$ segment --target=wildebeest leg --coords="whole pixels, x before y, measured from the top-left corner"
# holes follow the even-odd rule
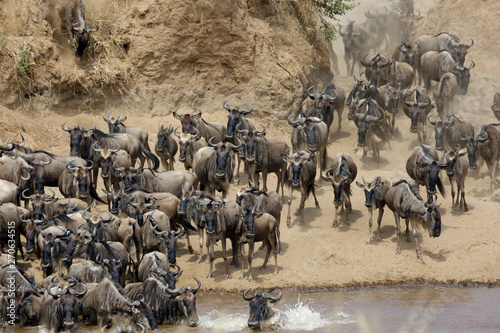
[[[468,210],[468,207],[466,202],[465,199],[465,178],[463,175],[461,178],[460,190],[461,188],[461,202],[460,206],[462,209],[462,200],[463,202],[463,207],[465,212],[469,211]]]
[[[186,240],[189,253],[192,254],[194,254],[194,251],[192,246],[190,242],[189,235],[189,230],[186,225],[184,221],[181,221],[181,224],[185,231]]]
[[[312,186],[311,192],[312,192],[315,202],[315,206],[316,208],[320,208],[319,203],[316,196],[314,186]]]
[[[293,188],[291,185],[289,188],[289,196],[287,202],[288,202],[288,206],[287,221],[286,223],[289,228],[291,225],[291,206],[292,198]]]
[[[305,191],[301,191],[301,199],[299,207],[299,212],[300,218],[299,225],[302,226],[304,225],[304,208],[305,204],[306,196],[304,192]]]
[[[342,204],[340,205],[335,205],[335,209],[334,220],[332,226],[334,228],[336,228],[338,225],[338,219],[339,211],[338,213],[339,207],[343,206],[342,205]]]
[[[215,258],[214,257],[214,249],[215,237],[212,235],[207,235],[207,242],[209,242],[210,248],[208,252],[210,266],[209,271],[207,278],[212,278],[213,276],[213,263]],[[225,249],[224,251],[224,256],[225,254]],[[226,270],[227,272],[227,268],[226,266]],[[224,245],[225,247],[225,242]]]
[[[337,133],[339,133],[341,129],[342,118],[342,114],[343,112],[344,106],[343,104],[339,104],[336,108],[336,109],[338,116],[338,126]]]
[[[273,233],[271,233],[268,237],[268,242],[271,243],[267,245],[269,246],[270,245],[273,252],[274,260],[275,258],[275,269],[273,273],[275,275],[279,274],[278,273],[277,258],[276,239],[276,235]],[[265,264],[267,261],[266,259]]]
[[[454,199],[455,197],[455,193],[453,177],[449,177],[450,184],[451,186],[452,204],[452,209],[458,206],[458,201],[459,197],[457,194],[457,200],[456,204]],[[458,185],[457,183],[457,187],[458,189]]]
[[[200,254],[199,258],[196,262],[197,264],[201,263],[203,254],[203,248],[204,244],[203,243],[204,233],[204,229],[200,228],[199,229],[199,236]]]
[[[280,255],[282,255],[284,254],[282,250],[280,238],[280,227],[281,213],[280,216],[276,219],[277,221],[276,233],[278,245],[278,251]]]
[[[174,156],[170,156],[169,159],[170,160],[169,165],[168,163],[169,169],[170,171],[174,170],[174,164],[175,160]]]
[[[420,248],[419,246],[417,234],[416,227],[415,223],[411,222],[412,226],[413,236],[415,240],[416,244],[416,248],[417,256],[418,259],[421,259],[422,255],[421,254]]]
[[[352,70],[351,72],[350,59],[346,59],[344,56],[344,59],[346,63],[346,76],[348,76],[353,75],[354,69],[354,61],[353,63]]]
[[[263,185],[262,189],[268,190],[267,189],[267,179],[268,173],[267,168],[264,168],[263,172],[262,170],[262,177]],[[278,179],[278,186],[279,184],[279,177]]]
[[[238,250],[240,259],[241,261],[241,273],[239,279],[240,280],[242,280],[244,276],[245,260],[245,255],[243,250],[244,246],[244,243],[240,243],[239,246]]]
[[[231,238],[232,248],[232,252],[233,256],[232,258],[231,265],[236,266],[234,267],[239,267],[239,259],[238,252],[239,242],[236,236],[233,236],[233,238]]]
[[[378,223],[377,232],[377,241],[380,241],[381,239],[381,225],[382,219],[384,212],[384,207],[380,207],[379,210],[377,222]]]
[[[226,270],[227,279],[231,279],[231,275],[229,271],[229,265],[227,261],[226,244],[226,239],[223,234],[221,241],[222,245],[223,259],[225,264]],[[213,265],[213,260],[211,263],[211,268]],[[212,248],[213,250],[213,247]]]
[[[401,253],[400,248],[400,238],[401,232],[400,219],[399,215],[395,212],[394,213],[397,230],[397,234],[398,238],[397,243],[396,254],[398,255]]]
[[[371,243],[371,233],[372,223],[373,207],[369,207],[368,209],[369,217],[369,233],[368,238],[366,242],[366,246],[367,245]]]
[[[249,282],[251,282],[253,281],[252,268],[252,264],[254,249],[255,243],[253,239],[251,240],[250,240],[248,244],[249,246],[248,260],[248,264]]]

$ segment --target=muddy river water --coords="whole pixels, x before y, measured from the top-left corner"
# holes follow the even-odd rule
[[[500,299],[500,288],[489,288],[485,287],[471,288],[426,287],[416,288],[366,289],[362,290],[304,293],[284,293],[282,299],[275,307],[280,311],[263,330],[267,331],[274,330],[300,332],[464,332],[500,332],[500,311],[498,306]],[[249,311],[248,303],[239,295],[227,295],[225,296],[200,296],[197,300],[197,308],[200,321],[198,327],[192,328],[181,326],[162,326],[158,332],[250,332],[246,325]],[[7,328],[7,332],[37,332],[45,330],[38,328],[27,329],[18,328]],[[75,332],[98,332],[95,327],[78,325]]]

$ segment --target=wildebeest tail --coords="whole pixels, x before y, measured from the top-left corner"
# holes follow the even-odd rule
[[[327,167],[327,151],[326,146],[323,153],[323,162],[321,166],[321,171],[324,171]]]
[[[141,143],[140,145],[142,153],[153,162],[154,166],[153,165],[153,170],[157,171],[159,167],[159,160],[156,155],[152,153],[144,147],[145,146]]]
[[[107,202],[103,201],[99,196],[96,191],[91,181],[89,188],[89,193],[91,197],[92,198],[102,203],[107,204]]]
[[[305,197],[306,200],[309,197],[310,193],[314,192],[314,183],[312,183],[308,185]]]
[[[443,197],[444,199],[446,196],[445,189],[439,176],[438,176],[437,180],[436,185],[437,186],[439,191]]]

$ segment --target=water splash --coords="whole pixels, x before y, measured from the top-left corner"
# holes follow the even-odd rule
[[[330,320],[322,316],[320,312],[313,309],[309,303],[301,302],[300,295],[295,305],[285,305],[285,310],[279,311],[271,318],[267,322],[261,326],[261,329],[267,331],[272,330],[295,331],[311,331],[319,329],[335,323],[342,323],[346,321],[352,322],[348,318],[349,316],[343,313],[337,314],[338,320]],[[199,326],[224,331],[231,332],[245,330],[247,327],[248,313],[243,313],[229,314],[221,312],[217,310],[212,310],[204,316],[200,316]]]

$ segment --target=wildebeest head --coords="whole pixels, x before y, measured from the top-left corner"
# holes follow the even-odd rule
[[[407,40],[412,34],[413,30],[413,25],[415,21],[415,20],[419,20],[422,19],[421,13],[417,10],[418,14],[419,15],[415,15],[413,12],[409,12],[405,14],[401,13],[397,16],[400,22],[401,32],[402,37],[403,35],[403,40]]]
[[[137,163],[139,163],[139,167],[138,168],[132,167],[124,168],[126,167],[114,167],[116,177],[117,176],[121,176],[121,177],[123,184],[124,189],[126,190],[133,186],[135,184],[136,184],[140,183],[140,179],[144,170],[140,162]]]
[[[225,100],[222,105],[228,112],[228,118],[226,136],[227,139],[231,139],[234,137],[236,126],[241,123],[242,117],[246,116],[247,115],[253,111],[253,108],[251,104],[249,104],[250,108],[249,110],[241,109],[236,109],[230,106],[227,103],[228,100]]]
[[[34,189],[34,193],[37,194],[43,194],[44,192],[45,178],[46,175],[45,166],[50,164],[52,161],[52,157],[51,159],[50,156],[48,161],[40,161],[37,163],[32,163],[28,161],[27,161],[30,166],[30,169],[27,169],[29,167],[25,167],[27,171],[29,170],[31,173],[31,178],[33,181]]]
[[[354,21],[350,21],[348,25],[341,29],[340,34],[342,38],[344,46],[344,57],[346,60],[350,60],[352,56],[353,50],[355,46],[355,42],[357,38],[361,35],[361,32],[355,32],[354,29]]]
[[[77,318],[75,308],[78,298],[82,298],[87,292],[87,288],[85,284],[71,276],[65,276],[61,282],[60,279],[52,279],[52,283],[47,288],[47,293],[59,304],[53,308],[55,313],[51,314],[55,317],[60,319],[62,325],[65,330],[70,330],[72,329]]]
[[[326,171],[325,173],[328,178],[331,182],[333,188],[334,194],[334,205],[337,207],[342,204],[342,192],[346,191],[350,196],[350,185],[352,181],[350,172],[344,158],[342,157],[338,164],[338,168],[332,168]]]
[[[32,216],[35,223],[39,223],[45,221],[47,217],[44,212],[46,208],[45,205],[46,202],[54,202],[55,193],[53,190],[49,189],[52,193],[52,195],[41,194],[34,194],[28,197],[26,193],[30,189],[26,189],[22,192],[21,196],[23,200],[30,200],[32,204]]]
[[[199,321],[196,308],[196,294],[201,286],[201,282],[197,279],[193,277],[196,281],[198,285],[194,288],[188,285],[183,293],[179,293],[175,298],[179,305],[179,307],[184,317],[187,321],[187,324],[191,327],[196,327]]]
[[[439,237],[441,232],[441,217],[440,213],[438,209],[440,207],[436,204],[435,200],[434,202],[425,204],[427,212],[426,221],[427,226],[428,224],[429,230],[429,236],[432,237]]]
[[[81,24],[72,27],[72,32],[75,37],[76,45],[75,56],[79,57],[83,56],[85,50],[90,40],[90,33],[98,30],[98,27],[92,29],[92,23],[89,23],[86,28],[82,18]]]
[[[16,150],[20,152],[27,153],[33,153],[33,149],[25,147],[26,142],[24,137],[21,133],[20,135],[22,139],[22,141],[21,142],[17,142],[11,141],[11,137],[9,137],[6,141],[4,147],[0,146],[0,150],[11,151]],[[2,151],[1,153],[0,151],[0,157],[1,155]]]
[[[194,125],[196,125],[195,121],[201,118],[202,111],[198,108],[199,112],[199,113],[182,114],[178,114],[177,111],[179,107],[173,112],[173,116],[177,119],[181,121],[182,131],[182,133],[190,134],[196,126]]]
[[[174,130],[173,126],[169,125],[166,129],[163,125],[158,124],[158,130],[157,137],[158,141],[156,149],[161,152],[164,151],[168,152],[168,144],[170,139],[170,135],[172,134]]]
[[[111,175],[110,174],[112,171],[113,164],[112,160],[113,154],[114,154],[120,150],[118,149],[102,148],[98,148],[97,146],[97,142],[95,142],[94,145],[94,151],[98,153],[101,167],[101,177],[104,179],[109,179]]]
[[[247,301],[249,301],[250,313],[248,321],[248,327],[252,329],[261,329],[261,323],[269,319],[274,316],[274,311],[269,303],[274,304],[278,302],[282,297],[282,292],[278,288],[278,293],[279,293],[277,297],[273,297],[266,292],[260,293],[254,292],[254,294],[251,298],[247,295],[251,288],[248,289],[243,292],[243,298]]]
[[[43,220],[37,220],[25,219],[24,214],[21,218],[25,225],[26,250],[26,253],[29,254],[34,253],[37,242],[38,235],[40,234],[40,224],[46,222]]]
[[[238,152],[243,144],[239,138],[238,139],[239,145],[234,145],[229,142],[214,144],[213,143],[214,136],[208,142],[209,146],[215,149],[216,153],[214,156],[215,162],[215,177],[221,179],[226,179],[230,180],[232,178],[231,157],[231,152],[233,151]]]
[[[92,168],[93,162],[89,160],[86,161],[91,165],[89,167],[79,166],[74,166],[72,160],[66,164],[66,170],[68,173],[73,175],[72,180],[72,185],[76,191],[76,197],[80,199],[84,199],[88,197],[90,184],[90,179],[88,174]]]
[[[261,123],[262,131],[255,130],[251,131],[246,130],[246,134],[244,140],[244,158],[247,163],[251,164],[255,163],[256,155],[256,148],[258,141],[266,135],[266,129]],[[242,131],[238,130],[238,137]]]
[[[390,106],[389,107],[389,111],[394,114],[398,114],[398,107],[401,96],[401,91],[399,86],[395,87],[390,86],[387,86],[385,97],[384,95],[386,105]]]
[[[263,212],[256,212],[256,205],[250,210],[241,207],[241,215],[239,216],[240,220],[236,233],[241,233],[241,228],[243,228],[243,233],[245,234],[245,238],[249,240],[255,237],[254,225],[255,219],[261,217],[263,214]]]
[[[52,257],[53,246],[54,246],[53,242],[55,237],[49,234],[50,235],[45,235],[43,240],[42,255],[42,266],[43,276],[46,277],[52,274],[53,270]]]
[[[375,116],[357,113],[355,115],[358,120],[359,121],[355,124],[358,128],[358,141],[357,143],[358,147],[364,147],[366,144],[366,135],[369,129],[373,127],[378,127],[382,123],[383,119]]]
[[[26,290],[22,296],[21,305],[20,303],[18,311],[16,311],[16,314],[20,320],[20,325],[33,326],[38,325],[39,321],[39,313],[40,307],[42,303],[43,298],[43,294],[40,293],[34,290]]]
[[[220,196],[220,201],[214,200],[209,201],[203,200],[197,200],[196,205],[198,209],[203,210],[203,219],[205,223],[206,227],[206,233],[209,235],[218,234],[222,231],[221,226],[219,222],[219,218],[218,214],[220,209],[224,207],[225,203],[223,199]]]
[[[455,68],[455,73],[453,73],[459,77],[459,82],[460,94],[462,95],[466,95],[468,91],[468,88],[470,80],[470,70],[475,67],[475,63],[472,61],[471,65],[467,67],[463,67],[459,65],[458,64]]]
[[[102,189],[104,193],[108,196],[108,203],[109,211],[113,214],[118,214],[119,212],[120,202],[121,200],[125,200],[123,196],[123,186],[119,188],[121,189],[114,189],[113,187],[108,191],[104,189]]]
[[[379,86],[381,79],[387,76],[388,67],[391,65],[391,60],[384,55],[378,54],[371,58],[371,60],[366,60],[368,54],[361,60],[361,64],[365,67],[368,72],[366,75],[370,83],[376,87]]]
[[[473,46],[474,42],[472,38],[470,44],[464,44],[452,43],[451,45],[453,60],[458,63],[459,66],[463,66],[468,49]]]
[[[174,133],[179,139],[179,161],[181,162],[185,162],[186,160],[186,154],[189,146],[200,139],[201,137],[199,132],[198,129],[197,129],[193,127],[195,134],[182,133],[180,134],[177,133],[177,127],[174,131]],[[160,133],[159,131],[158,138],[158,147],[160,147]],[[164,142],[162,141],[163,146],[162,147],[166,145],[166,141]]]
[[[364,71],[360,76],[360,77],[359,81],[356,76],[352,76],[354,77],[355,84],[351,90],[347,98],[346,103],[349,107],[350,106],[352,101],[357,99],[358,100],[366,98],[366,92],[368,88],[368,84],[362,79],[361,78],[362,75],[364,75]],[[353,119],[348,119],[351,120]]]
[[[314,100],[314,114],[321,114],[323,118],[326,117],[327,112],[327,108],[333,107],[338,99],[338,94],[333,84],[329,84],[325,89],[324,94],[316,93],[312,94],[311,91],[314,87],[313,85],[307,89],[307,93],[310,99]]]
[[[111,116],[110,115],[108,111],[107,112],[107,118],[103,116],[104,121],[108,124],[109,132],[112,133],[118,133],[120,128],[120,127],[125,128],[124,122],[125,122],[127,118],[126,116],[120,119],[121,113],[120,111],[117,117]]]
[[[84,137],[84,135],[90,135],[92,131],[93,130],[88,130],[81,126],[75,127],[77,126],[73,126],[70,128],[66,128],[65,125],[67,121],[64,121],[61,126],[63,130],[68,132],[70,136],[70,156],[80,156],[80,149],[82,141]],[[95,131],[96,127],[95,124],[92,122]]]
[[[375,195],[375,192],[381,188],[384,184],[384,182],[379,182],[375,183],[374,181],[367,183],[365,181],[363,177],[363,184],[360,183],[356,181],[357,186],[363,189],[365,194],[365,206],[369,208],[371,208],[373,204]]]
[[[435,161],[428,157],[424,155],[417,163],[418,167],[427,168],[427,173],[428,175],[426,179],[427,185],[427,192],[429,197],[436,194],[436,185],[441,193],[444,197],[445,192],[444,187],[439,176],[439,172],[443,169],[447,169],[447,164],[439,161]]]
[[[68,267],[72,265],[73,256],[78,245],[88,245],[92,240],[92,235],[86,230],[80,229],[84,224],[77,225],[76,234],[69,241],[67,244],[64,255],[63,254],[62,260]]]
[[[426,109],[431,105],[431,101],[429,97],[420,93],[417,88],[413,92],[409,92],[404,95],[402,99],[404,103],[408,109],[408,115],[411,119],[410,132],[417,133],[417,128],[419,121],[421,122],[425,121]]]
[[[404,42],[398,47],[398,49],[404,56],[404,57],[402,61],[409,64],[409,65],[413,67],[415,62],[416,57],[418,56],[419,46],[417,43],[415,47],[410,43],[408,44]]]
[[[129,204],[134,208],[136,212],[136,216],[135,217],[139,226],[142,227],[144,223],[144,215],[154,209],[155,209],[154,204],[155,206],[156,200],[154,197],[147,197],[144,202],[142,202],[138,203],[134,201],[130,201]]]
[[[477,134],[475,138],[473,138],[468,135],[462,136],[463,133],[461,133],[461,139],[467,141],[466,145],[468,158],[469,162],[469,166],[470,170],[475,170],[477,167],[477,154],[478,146],[487,142],[491,139],[487,131],[489,127],[493,126],[494,124],[488,125],[483,125],[479,132]]]
[[[108,217],[104,218],[98,215],[88,216],[87,214],[89,207],[82,212],[82,218],[86,220],[89,228],[89,232],[90,232],[93,238],[99,241],[106,241],[106,232],[103,225],[112,222],[114,219],[111,213],[106,210]]]
[[[302,130],[304,134],[306,139],[307,149],[312,151],[316,151],[318,145],[320,144],[318,136],[319,135],[317,126],[314,124],[323,122],[323,117],[321,113],[316,113],[317,117],[306,117],[304,113],[300,113],[299,118],[295,121],[291,121],[292,114],[290,114],[287,120],[290,125],[294,128],[298,128],[300,126],[300,130]]]
[[[167,252],[169,263],[173,267],[176,263],[176,242],[178,238],[185,234],[184,233],[181,226],[177,223],[179,230],[165,231],[161,229],[155,221],[152,215],[148,215],[147,219],[153,226],[153,233],[156,235],[165,239],[167,247]]]
[[[282,157],[285,162],[290,164],[288,171],[291,179],[292,186],[297,187],[301,185],[301,181],[303,177],[301,177],[302,171],[301,173],[304,163],[312,161],[314,158],[314,153],[311,151],[306,149],[306,151],[301,151],[292,155],[288,155],[289,148]]]

